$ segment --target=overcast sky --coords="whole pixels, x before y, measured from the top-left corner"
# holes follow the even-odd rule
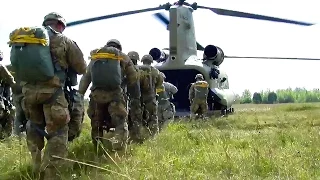
[[[204,46],[211,44],[221,47],[227,56],[268,56],[320,58],[320,24],[309,27],[247,19],[219,16],[208,10],[197,9],[194,13],[196,36],[198,42]],[[44,16],[52,10],[61,13],[68,22],[91,17],[144,8],[156,7],[169,1],[163,0],[136,0],[132,1],[126,0],[109,1],[103,0],[77,1],[55,0],[56,1],[38,0],[31,1],[16,0],[12,2],[19,5],[14,5],[7,0],[1,3],[0,20],[0,48],[4,53],[5,57],[4,64],[10,64],[9,57],[10,50],[7,45],[9,33],[15,28],[21,26],[28,26],[41,25]],[[127,52],[133,50],[137,51],[142,55],[148,53],[152,47],[164,48],[169,46],[169,33],[163,25],[151,15],[156,12],[145,13],[95,22],[68,28],[63,32],[77,42],[87,58],[92,49],[102,46],[110,39],[115,38],[120,40],[123,45],[123,50]],[[320,61],[267,60],[255,59],[225,59],[221,67],[228,72],[230,86],[236,93],[240,93],[247,88],[253,91],[259,91],[268,88],[274,89],[292,87],[319,88],[320,66]],[[235,10],[315,23],[320,22],[320,12],[317,5],[316,0],[306,0],[302,1],[294,0],[262,0],[258,1],[250,0],[244,0],[240,2],[236,0],[211,1],[207,0],[197,0],[198,5],[217,7]],[[168,12],[163,11],[168,16]],[[44,6],[46,4],[51,6]]]

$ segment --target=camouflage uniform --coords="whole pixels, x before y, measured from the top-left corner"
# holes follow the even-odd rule
[[[32,157],[33,167],[34,173],[44,172],[44,179],[54,179],[59,177],[57,168],[61,168],[65,161],[51,157],[54,155],[62,158],[67,156],[68,126],[70,119],[70,113],[68,109],[68,103],[63,92],[64,80],[55,75],[51,80],[44,82],[31,83],[21,82],[23,95],[22,103],[25,114],[28,120],[27,125],[27,145]],[[51,29],[54,35],[50,37],[51,54],[54,56],[62,70],[66,70],[67,68],[71,68],[80,75],[86,72],[86,63],[83,58],[83,54],[75,42],[62,34],[63,30],[55,31],[53,25],[49,25],[50,22],[55,23],[59,22],[66,26],[66,22],[62,16],[57,13],[50,13],[44,17],[43,25],[51,27]],[[41,152],[45,145],[44,138],[45,136],[47,140],[43,159],[41,157]]]
[[[209,86],[207,82],[203,80],[205,79],[204,78],[202,74],[197,74],[195,78],[196,80],[196,82],[191,84],[191,86],[189,90],[189,98],[191,106],[190,108],[191,112],[191,116],[189,117],[193,117],[196,115],[194,114],[199,114],[201,116],[205,115],[207,113],[208,109],[207,98],[209,90]],[[204,91],[200,91],[197,89],[198,87],[203,88]]]
[[[18,80],[13,69],[12,65],[8,65],[7,67],[10,72],[13,76],[16,82],[14,89],[13,87],[12,95],[13,103],[15,107],[15,111],[14,126],[14,133],[19,136],[21,132],[25,131],[26,129],[26,127],[27,119],[26,119],[24,111],[23,111],[21,102],[23,97],[22,91],[22,87],[20,85],[20,80]]]
[[[0,126],[1,138],[11,136],[12,132],[14,117],[14,111],[12,107],[9,107],[10,99],[10,88],[11,86],[14,90],[14,87],[16,83],[13,77],[9,71],[5,66],[0,65],[0,74],[1,84],[3,84],[2,88],[2,92],[0,92],[4,95],[1,97],[0,106]],[[0,52],[0,58],[2,61],[3,56],[2,52]]]
[[[172,84],[168,82],[164,82],[161,88],[157,88],[158,100],[158,113],[159,129],[161,130],[165,123],[169,121],[167,120],[173,120],[175,112],[175,108],[174,104],[169,101],[171,97],[178,92],[178,91],[177,87]],[[164,73],[161,72],[161,74],[164,80],[166,78],[164,74]]]
[[[83,95],[78,92],[79,91],[74,90],[72,106],[70,108],[69,106],[70,116],[70,121],[68,124],[69,129],[68,134],[68,141],[72,141],[76,138],[79,137],[81,132],[83,120],[84,120],[84,104]]]
[[[110,132],[112,137],[109,140],[110,145],[112,146],[112,150],[120,150],[125,147],[128,140],[128,128],[127,119],[128,113],[126,107],[126,102],[124,98],[124,93],[122,87],[111,90],[101,88],[91,87],[91,90],[89,106],[87,113],[91,120],[91,134],[93,143],[95,148],[97,148],[97,143],[103,136],[103,131],[105,126],[107,131],[109,131],[114,128],[114,132]],[[120,42],[117,40],[113,39],[108,41],[105,47],[114,47],[113,49],[114,53],[120,53],[120,55],[123,59],[120,63],[122,74],[126,79],[126,84],[131,85],[137,82],[137,73],[130,59],[127,55],[122,52],[122,48]],[[91,61],[88,66],[86,74],[84,74],[80,81],[79,90],[79,94],[85,94],[88,87],[92,80],[91,74],[91,70],[94,61]]]
[[[142,114],[141,99],[140,84],[140,80],[139,82],[140,77],[138,75],[138,79],[137,83],[133,84],[133,85],[128,87],[130,98],[129,109],[130,107],[128,119],[129,123],[130,138],[134,140],[141,141],[143,138],[141,132],[142,134]],[[129,51],[128,55],[135,66],[135,70],[138,72],[137,62],[140,58],[138,53],[134,51]]]
[[[151,66],[151,64],[153,61],[153,59],[151,55],[144,55],[141,60],[145,66],[150,66],[151,70],[153,87],[150,89],[143,89],[143,87],[141,87],[143,108],[143,114],[146,114],[146,125],[149,129],[152,136],[159,132],[159,126],[158,122],[157,111],[158,103],[156,97],[156,88],[160,87],[163,83],[163,79],[161,75],[159,70]],[[139,82],[143,81],[142,77]]]

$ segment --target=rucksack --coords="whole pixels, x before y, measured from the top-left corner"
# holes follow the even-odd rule
[[[158,99],[159,105],[163,105],[169,102],[169,100],[168,102],[169,98],[167,92],[165,91],[165,87],[163,83],[161,86],[156,89],[156,93],[158,94]]]
[[[207,98],[208,94],[208,90],[209,84],[205,81],[197,81],[197,83],[196,81],[194,85],[195,91],[195,99],[201,99],[205,100]]]
[[[49,33],[53,33],[50,30],[44,27],[24,27],[13,30],[10,36],[10,40],[8,43],[11,48],[10,59],[12,66],[16,74],[17,79],[28,82],[36,82],[47,81],[53,78],[55,74],[55,71],[51,54],[50,49],[50,44]]]
[[[121,87],[122,81],[122,72],[120,62],[124,58],[120,56],[120,54],[119,50],[113,47],[105,47],[98,49],[94,52],[92,52],[91,57],[91,61],[92,59],[93,63],[91,67],[91,71],[92,85],[93,89],[98,88],[110,90],[115,89]]]
[[[140,83],[141,92],[144,93],[149,93],[153,91],[154,90],[152,74],[152,67],[147,65],[142,65],[140,66],[139,67]]]

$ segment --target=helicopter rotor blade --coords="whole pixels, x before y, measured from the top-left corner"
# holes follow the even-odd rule
[[[166,9],[170,8],[171,4],[170,3],[166,3],[168,4],[161,5],[158,7],[153,8],[149,8],[138,10],[136,10],[124,12],[113,14],[107,15],[91,18],[80,20],[72,22],[67,23],[67,27],[69,27],[86,23],[102,20],[118,17],[130,15],[134,14],[147,12],[159,10]]]
[[[223,56],[226,58],[236,58],[240,59],[238,58],[243,59],[277,59],[292,60],[320,60],[320,59],[316,58],[301,58],[297,57],[299,58],[282,57],[255,57],[249,56],[251,57],[239,56]]]
[[[293,24],[307,26],[315,25],[314,24],[305,22],[296,21],[285,19],[268,16],[262,15],[254,14],[243,12],[231,10],[224,9],[218,8],[214,8],[202,6],[195,6],[198,8],[206,9],[210,10],[219,15],[229,16],[245,18],[253,19],[270,21],[277,22]]]
[[[169,26],[169,19],[166,17],[165,16],[163,13],[154,13],[156,14],[152,14],[165,25],[168,27]],[[204,51],[204,47],[197,42],[197,50]],[[168,28],[166,29],[169,30]]]

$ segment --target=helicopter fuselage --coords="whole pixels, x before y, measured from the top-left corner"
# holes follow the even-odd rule
[[[234,92],[229,89],[229,85],[228,78],[227,74],[220,70],[218,66],[208,66],[208,64],[213,64],[208,61],[204,61],[196,56],[192,55],[187,59],[183,65],[180,65],[175,63],[171,64],[169,58],[162,62],[154,62],[153,66],[162,72],[166,75],[166,81],[171,83],[178,88],[178,92],[174,95],[174,99],[172,101],[176,107],[176,116],[186,116],[190,114],[189,90],[191,83],[195,82],[195,78],[196,74],[202,74],[208,83],[210,88],[207,101],[208,105],[209,111],[220,110],[227,110],[227,112],[230,112],[232,104],[235,102],[235,96]],[[213,70],[215,71],[218,70],[219,72],[218,76],[214,77],[211,75]]]

